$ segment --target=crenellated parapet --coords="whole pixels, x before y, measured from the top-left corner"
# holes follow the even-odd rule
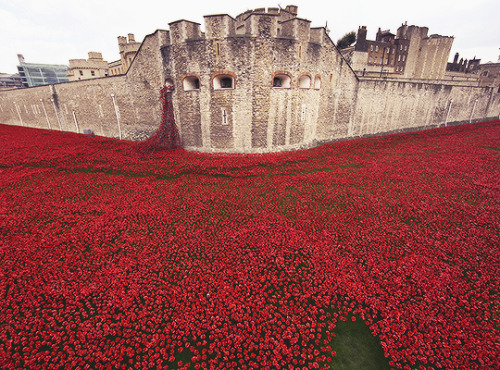
[[[184,42],[190,39],[201,38],[202,36],[201,28],[199,23],[185,20],[180,20],[173,22],[169,23],[170,35],[170,43],[175,44]]]
[[[280,36],[285,37],[289,37],[293,38],[302,42],[309,42],[310,38],[311,30],[310,25],[311,21],[299,18],[294,18],[280,23],[281,29]]]
[[[204,22],[205,32],[201,32],[201,24],[185,20],[180,20],[169,23],[170,31],[170,38],[169,43],[173,44],[177,44],[195,39],[215,39],[219,40],[236,36],[240,37],[269,38],[283,38],[294,39],[302,43],[311,42],[321,44],[327,41],[328,37],[324,28],[315,28],[311,29],[311,21],[297,17],[297,6],[288,6],[284,9],[278,8],[260,8],[242,13],[235,18],[227,14],[217,14],[204,16]]]
[[[232,17],[226,14],[220,15],[210,15],[204,17],[205,27],[205,37],[208,39],[220,39],[231,36],[234,36],[236,32],[236,20]]]

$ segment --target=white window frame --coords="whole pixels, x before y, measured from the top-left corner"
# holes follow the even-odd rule
[[[308,75],[303,75],[299,77],[299,88],[304,89],[310,89],[312,84],[312,80],[310,76]]]
[[[199,78],[196,76],[186,76],[183,80],[183,87],[184,91],[196,91],[200,90],[200,86],[201,86]]]

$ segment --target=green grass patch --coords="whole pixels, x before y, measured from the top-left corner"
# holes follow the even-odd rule
[[[331,347],[336,351],[337,355],[330,364],[330,369],[341,370],[381,370],[390,369],[389,362],[384,356],[383,350],[378,339],[372,335],[369,329],[362,320],[358,319],[355,321],[339,321],[336,323],[335,336],[332,341]]]
[[[360,166],[358,164],[354,163],[348,163],[344,165],[339,165],[340,168],[360,168]]]
[[[500,155],[500,148],[492,147],[482,146],[479,148],[482,148],[492,150],[497,152],[499,153],[496,153]]]

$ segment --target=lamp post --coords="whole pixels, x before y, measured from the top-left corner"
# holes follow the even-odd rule
[[[473,123],[472,122],[473,117],[477,102],[478,102],[478,99],[475,99],[474,103],[470,116],[469,123]]]
[[[445,121],[445,128],[447,125],[447,121],[448,123],[449,116],[451,109],[453,101],[453,99],[450,99],[449,106]]]
[[[46,110],[43,99],[40,99],[45,116],[46,120],[48,124],[49,129],[52,130],[51,126]]]
[[[117,121],[119,137],[120,141],[122,138],[122,136],[120,124],[120,117],[118,109],[115,98],[115,94],[113,93],[111,93],[112,100],[114,108]]]

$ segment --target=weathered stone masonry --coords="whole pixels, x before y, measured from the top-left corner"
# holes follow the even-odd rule
[[[145,38],[126,75],[0,92],[0,123],[78,132],[90,130],[99,135],[130,140],[142,140],[150,136],[158,127],[161,117],[161,106],[158,98],[161,87],[167,83],[175,86],[173,97],[175,117],[184,147],[189,150],[224,152],[267,152],[311,147],[323,142],[345,138],[443,125],[447,123],[497,118],[500,111],[500,94],[491,88],[399,81],[357,77],[336,48],[323,28],[310,28],[310,22],[296,17],[296,7],[288,7],[284,10],[270,8],[246,12],[235,18],[227,15],[206,16],[204,34],[199,24],[183,20],[170,23],[168,31],[159,30]]]

